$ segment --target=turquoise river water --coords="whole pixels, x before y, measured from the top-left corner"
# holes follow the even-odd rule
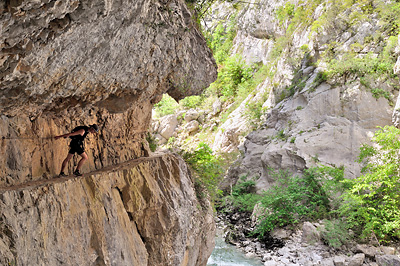
[[[215,240],[215,247],[207,263],[207,266],[263,266],[261,261],[254,258],[246,258],[244,254],[239,249],[232,245],[226,243],[221,236],[217,236]]]

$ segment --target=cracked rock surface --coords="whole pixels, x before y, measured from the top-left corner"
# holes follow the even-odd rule
[[[217,73],[214,59],[184,0],[16,0],[0,1],[0,187],[20,186],[24,184],[51,180],[59,173],[62,160],[67,156],[69,139],[54,140],[54,136],[69,132],[78,125],[98,124],[100,131],[87,137],[85,150],[89,158],[82,168],[84,178],[44,184],[40,186],[0,192],[0,265],[205,265],[213,245],[214,224],[210,205],[197,199],[192,180],[182,160],[173,155],[147,161],[134,167],[101,171],[137,158],[152,156],[146,138],[151,119],[151,108],[166,93],[178,100],[189,95],[198,94],[216,79]],[[71,174],[79,159],[76,155],[65,171]]]

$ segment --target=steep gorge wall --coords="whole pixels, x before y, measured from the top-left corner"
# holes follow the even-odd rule
[[[335,53],[336,58],[343,58],[348,53],[360,59],[370,54],[377,58],[383,54],[389,37],[381,28],[382,20],[378,15],[366,15],[356,22],[348,22],[348,17],[351,12],[361,12],[356,1],[353,7],[334,17],[333,22],[329,23],[329,1],[322,1],[307,17],[312,23],[321,18],[320,30],[315,30],[305,22],[296,24],[291,35],[285,36],[292,19],[288,14],[286,19],[278,20],[277,12],[286,5],[293,4],[294,11],[302,6],[298,1],[250,1],[246,3],[236,2],[236,10],[231,3],[219,3],[214,6],[208,26],[211,27],[213,21],[228,21],[232,13],[237,13],[237,34],[231,50],[231,54],[240,54],[248,64],[256,63],[269,66],[269,72],[264,80],[257,88],[228,118],[217,134],[214,144],[214,150],[231,151],[237,149],[237,145],[232,145],[225,140],[236,137],[235,143],[249,129],[248,115],[249,111],[247,106],[261,104],[264,112],[261,126],[246,137],[239,147],[243,155],[238,162],[238,167],[232,168],[224,186],[228,187],[242,175],[257,178],[257,187],[260,191],[269,187],[275,181],[268,173],[269,168],[288,170],[296,175],[306,168],[320,164],[338,167],[344,166],[346,178],[354,178],[360,174],[360,166],[356,161],[361,144],[370,142],[370,138],[377,127],[392,124],[393,103],[397,97],[399,85],[398,78],[378,76],[373,79],[367,77],[363,80],[348,67],[345,74],[322,80],[320,74],[329,69],[329,52]],[[386,92],[390,99],[370,93],[372,88]],[[398,57],[398,48],[390,51],[392,57]]]
[[[0,8],[1,40],[0,112],[1,170],[1,183],[10,183],[36,178],[46,172],[53,176],[58,170],[53,166],[67,150],[64,145],[44,138],[67,132],[79,124],[97,123],[100,127],[100,133],[93,142],[94,150],[92,156],[97,160],[86,166],[91,169],[144,155],[146,150],[140,142],[150,123],[152,105],[161,99],[161,95],[166,92],[177,99],[199,92],[216,78],[216,68],[212,56],[183,1],[73,1],[20,1],[2,2]]]
[[[99,170],[137,158],[152,156],[145,138],[150,122],[152,106],[167,92],[176,99],[198,93],[216,78],[216,67],[210,51],[183,0],[97,1],[76,0],[60,1],[19,0],[0,2],[0,184],[2,188],[51,180],[60,170],[60,165],[68,151],[68,140],[53,140],[53,136],[68,132],[78,125],[96,123],[101,128],[98,135],[90,135],[85,147],[89,158],[82,170],[87,175],[82,179],[59,179],[60,183],[44,183],[38,187],[27,186],[17,191],[1,191],[1,214],[0,248],[3,259],[2,264],[15,262],[19,265],[58,265],[64,263],[72,265],[205,265],[213,239],[206,234],[213,231],[213,222],[210,215],[210,206],[197,201],[191,180],[183,163],[172,155],[147,161],[145,166],[101,172]],[[71,173],[74,165],[70,162],[67,173]]]
[[[0,191],[0,265],[6,265],[181,265],[205,265],[213,248],[214,226],[212,211],[207,202],[199,202],[196,197],[192,182],[185,164],[182,160],[170,154],[141,159],[95,172],[83,178],[73,179],[66,178],[49,181],[47,185],[24,186],[8,191]]]

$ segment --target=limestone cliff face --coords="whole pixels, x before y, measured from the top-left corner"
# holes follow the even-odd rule
[[[1,1],[0,6],[0,184],[1,189],[23,186],[20,190],[0,193],[1,214],[0,249],[4,259],[1,264],[15,261],[21,265],[55,265],[65,263],[71,265],[203,265],[211,251],[212,237],[204,237],[213,227],[207,203],[199,204],[195,196],[192,184],[181,161],[172,156],[147,161],[143,166],[122,170],[116,168],[111,172],[87,174],[137,158],[151,156],[145,136],[150,123],[152,107],[166,91],[176,99],[198,93],[216,78],[216,65],[206,44],[183,0],[166,1],[162,0],[102,0],[88,1],[82,0],[50,1],[21,0],[17,1]],[[68,151],[68,140],[53,140],[53,136],[70,132],[76,125],[97,123],[101,129],[97,135],[90,135],[85,144],[89,159],[82,170],[88,177],[53,184],[51,180],[59,172],[61,163]],[[67,167],[70,174],[76,161]],[[32,188],[32,184],[42,184],[37,188]]]
[[[184,162],[175,156],[167,154],[144,158],[94,172],[83,178],[66,178],[28,184],[10,188],[6,191],[1,191],[0,200],[1,221],[0,226],[0,265],[172,265],[205,265],[213,246],[214,228],[212,212],[207,202],[198,202],[193,188],[193,184]]]
[[[289,36],[284,36],[291,19],[279,21],[277,14],[288,2],[297,8],[297,1],[250,1],[235,9],[230,3],[216,4],[207,25],[211,28],[213,21],[229,21],[229,16],[236,11],[237,33],[231,52],[242,55],[246,62],[267,65],[270,72],[257,88],[228,118],[217,134],[213,149],[226,152],[238,149],[238,142],[243,155],[236,168],[232,169],[225,185],[227,187],[241,175],[257,178],[257,186],[259,190],[267,189],[274,180],[268,174],[268,168],[283,169],[295,174],[300,173],[306,168],[320,164],[345,167],[345,177],[350,178],[360,175],[360,165],[355,162],[359,153],[360,144],[369,142],[371,136],[378,126],[390,125],[394,109],[394,120],[399,121],[398,106],[393,109],[393,104],[398,94],[398,78],[378,76],[372,79],[356,75],[345,70],[343,76],[321,79],[321,74],[329,68],[329,48],[339,58],[351,53],[360,59],[367,55],[378,57],[383,53],[389,37],[381,27],[382,23],[378,15],[364,18],[356,23],[347,23],[349,10],[335,16],[335,22],[330,24],[319,18],[328,17],[329,1],[323,1],[308,14],[312,22],[322,21],[321,31],[315,31],[311,25],[302,24]],[[247,106],[261,104],[264,111],[260,128],[241,140],[241,136],[249,129],[248,115],[249,111]],[[382,32],[383,40],[369,42],[376,32]],[[399,48],[390,50],[391,58],[398,58]],[[386,98],[372,93],[373,89],[386,93]],[[399,59],[395,69],[399,72]],[[286,43],[282,46],[282,38]],[[232,138],[236,141],[227,141]]]
[[[60,161],[67,151],[66,142],[47,139],[52,136],[68,132],[78,125],[96,123],[100,126],[100,134],[91,138],[88,148],[89,156],[94,159],[85,166],[88,171],[148,154],[143,135],[150,123],[152,105],[161,99],[161,95],[166,92],[177,99],[199,92],[216,78],[216,67],[210,51],[206,46],[204,39],[193,22],[190,12],[183,1],[43,1],[26,1],[2,2],[0,7],[1,41],[0,108],[0,140],[2,148],[0,152],[0,184],[13,183],[39,178],[45,174],[51,176],[58,172]]]
[[[65,1],[25,1],[2,2],[0,17],[1,25],[1,84],[0,105],[2,114],[18,114],[22,110],[33,118],[40,111],[56,111],[73,106],[85,107],[90,106],[107,107],[113,112],[126,110],[130,103],[138,99],[155,99],[166,90],[178,100],[186,95],[197,93],[215,79],[216,72],[210,52],[205,46],[205,41],[196,27],[184,2],[179,0],[171,1],[100,1],[69,0]]]

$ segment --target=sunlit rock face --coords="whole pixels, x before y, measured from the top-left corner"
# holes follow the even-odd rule
[[[363,51],[356,51],[359,57],[369,54],[379,57],[387,41],[369,43],[368,38],[381,29],[381,21],[375,16],[349,27],[345,26],[348,18],[345,14],[337,15],[334,25],[324,25],[321,32],[314,32],[311,26],[300,27],[286,40],[290,43],[277,55],[273,55],[279,45],[279,39],[284,36],[289,23],[278,21],[277,14],[279,7],[285,6],[288,1],[250,1],[237,8],[231,3],[215,3],[207,25],[211,28],[216,26],[213,21],[229,21],[236,12],[237,32],[231,51],[232,54],[240,54],[247,64],[262,64],[271,67],[264,80],[258,86],[241,104],[236,110],[232,111],[217,133],[212,150],[227,152],[240,150],[242,155],[230,172],[221,187],[227,190],[242,176],[256,179],[258,192],[269,188],[275,181],[275,177],[269,173],[269,169],[286,170],[295,175],[300,175],[304,169],[320,165],[326,165],[345,168],[345,178],[353,178],[360,175],[361,166],[356,162],[362,143],[368,143],[378,126],[392,125],[392,112],[394,124],[399,125],[399,100],[394,108],[394,102],[398,95],[398,78],[374,78],[365,83],[363,79],[353,74],[332,77],[322,81],[320,77],[328,67],[325,54],[330,44],[335,43],[334,50],[338,58],[349,52],[358,44],[362,44]],[[250,107],[261,105],[263,114],[258,129],[250,133]],[[310,15],[314,21],[326,14],[326,2],[322,2]],[[374,87],[386,92],[387,98],[371,93]],[[400,58],[393,70],[400,72]],[[399,56],[400,45],[399,41],[394,52]]]
[[[0,159],[1,173],[0,183],[11,183],[57,173],[59,163],[67,151],[66,142],[47,139],[52,136],[70,131],[77,125],[97,123],[101,132],[90,139],[91,144],[87,150],[93,160],[84,166],[90,170],[148,154],[143,140],[150,122],[152,105],[161,99],[161,95],[166,92],[177,99],[200,92],[216,78],[216,64],[184,1],[170,1],[16,1],[2,2],[0,11],[1,35],[0,114],[0,130],[2,146]]]
[[[83,107],[94,106],[105,107],[112,111],[125,111],[136,99],[146,100],[153,99],[167,91],[176,99],[199,92],[216,78],[215,64],[202,36],[183,1],[81,1],[77,0],[57,1],[31,1],[14,1],[2,3],[0,21],[2,25],[0,38],[1,52],[0,100],[1,112],[8,115],[17,114],[23,110],[30,115],[34,115],[41,111],[50,111],[55,112],[65,108],[79,105]]]
[[[206,43],[183,0],[95,1],[74,0],[58,1],[17,0],[0,2],[0,187],[53,179],[60,170],[60,165],[68,151],[68,139],[53,140],[53,136],[69,132],[77,125],[99,124],[99,134],[90,134],[85,144],[89,159],[82,168],[82,172],[87,174],[84,179],[18,191],[2,192],[0,196],[2,213],[9,212],[2,222],[0,249],[5,259],[1,264],[14,262],[25,266],[30,257],[40,265],[56,265],[64,263],[72,265],[159,265],[203,265],[211,251],[212,237],[200,241],[196,238],[212,232],[213,221],[204,222],[210,209],[207,204],[201,205],[196,199],[190,177],[178,170],[185,165],[181,162],[168,166],[152,161],[147,162],[148,168],[131,178],[124,172],[92,175],[92,172],[137,158],[152,156],[145,138],[151,119],[152,105],[161,99],[161,95],[166,92],[176,99],[199,93],[216,79],[216,65]],[[131,193],[135,186],[132,182],[142,182],[144,177],[151,186],[143,185],[140,193],[136,195],[135,202],[126,203],[125,196],[116,197],[115,182],[124,183],[125,193],[120,186],[123,195]],[[124,214],[122,206],[130,204],[135,217]],[[164,178],[175,180],[174,186],[165,185],[159,180]],[[67,173],[72,173],[78,158],[67,166]],[[89,191],[85,183],[101,182]],[[137,197],[150,204],[139,207]],[[151,223],[148,228],[143,223]]]
[[[2,214],[0,226],[0,265],[172,265],[204,265],[213,248],[214,226],[212,211],[207,201],[198,201],[185,163],[180,159],[172,155],[159,155],[152,157],[148,157],[138,162],[118,165],[117,167],[99,170],[82,178],[65,180],[53,180],[44,185],[27,185],[0,194],[0,210]]]

